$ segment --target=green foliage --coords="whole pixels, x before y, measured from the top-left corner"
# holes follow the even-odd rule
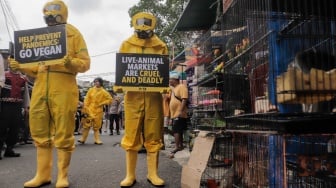
[[[128,12],[131,18],[135,14],[139,12],[149,12],[155,15],[157,19],[157,25],[155,31],[159,38],[163,40],[167,45],[169,49],[171,57],[174,57],[182,51],[184,50],[184,46],[182,36],[182,34],[177,32],[173,32],[174,27],[183,11],[185,5],[187,0],[140,0],[136,5],[130,8]]]

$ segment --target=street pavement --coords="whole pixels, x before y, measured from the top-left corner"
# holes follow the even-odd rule
[[[125,176],[125,152],[120,146],[120,142],[122,137],[123,131],[121,131],[121,135],[116,135],[111,136],[103,132],[101,138],[104,143],[103,145],[95,145],[92,132],[90,134],[85,144],[77,144],[76,148],[73,154],[69,171],[69,180],[71,188],[115,188],[119,187],[120,182]],[[23,187],[24,182],[31,179],[35,175],[36,165],[36,150],[32,143],[24,145],[17,145],[14,151],[21,153],[21,157],[15,158],[3,158],[0,162],[0,188],[18,188]],[[172,140],[165,136],[166,149],[160,151],[159,166],[158,173],[161,178],[165,180],[165,188],[177,188],[181,187],[181,176],[182,166],[187,163],[190,153],[188,148],[175,154],[174,158],[170,158],[170,151],[174,149],[170,142]],[[154,187],[147,181],[146,176],[147,172],[146,153],[139,153],[138,157],[136,173],[137,177],[137,182],[132,188],[149,188]],[[55,187],[57,171],[56,159],[57,155],[55,149],[54,154],[53,175],[52,184],[43,187],[46,188]],[[80,136],[76,136],[76,140],[80,138]]]

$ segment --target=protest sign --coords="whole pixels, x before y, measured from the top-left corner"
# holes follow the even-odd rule
[[[15,60],[21,64],[20,66],[24,67],[34,65],[35,63],[39,63],[43,62],[45,65],[56,64],[61,62],[55,60],[62,58],[66,55],[66,36],[65,25],[61,24],[63,25],[51,26],[41,28],[25,30],[15,31],[14,34],[14,56]]]
[[[136,54],[120,53],[116,53],[116,77],[114,89],[116,92],[127,91],[135,91],[158,92],[166,92],[169,86],[169,61],[167,55],[147,54]]]

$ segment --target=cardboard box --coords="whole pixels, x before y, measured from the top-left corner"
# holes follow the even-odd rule
[[[277,99],[278,103],[300,103],[311,104],[332,99],[336,93],[336,69],[327,72],[325,71],[312,68],[309,74],[304,74],[301,70],[294,68],[289,68],[286,72],[276,78],[277,86]]]
[[[182,188],[193,188],[200,187],[201,179],[203,173],[207,165],[210,154],[212,150],[215,139],[215,135],[208,135],[209,132],[205,131],[201,131],[195,139],[195,140],[192,152],[191,152],[189,160],[187,164],[183,166],[182,170],[181,185]]]
[[[310,76],[311,86],[313,90],[325,91],[332,90],[336,91],[336,69],[332,69],[331,71],[325,71],[317,69],[311,69],[310,74]]]
[[[264,113],[272,111],[276,111],[277,110],[276,106],[271,104],[270,101],[265,97],[267,96],[263,96],[261,97],[257,97],[255,100],[255,113]]]

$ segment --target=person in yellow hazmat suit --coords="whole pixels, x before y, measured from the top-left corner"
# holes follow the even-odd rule
[[[35,66],[27,67],[21,67],[19,63],[13,59],[10,59],[10,67],[14,70],[18,70],[36,79],[33,87],[30,105],[29,120],[31,135],[35,143],[37,151],[37,165],[36,174],[34,178],[24,183],[24,187],[38,187],[51,183],[52,175],[52,155],[53,147],[57,148],[57,162],[58,172],[57,176],[56,187],[69,187],[68,176],[68,171],[72,153],[75,148],[75,138],[73,134],[75,123],[75,115],[77,108],[79,91],[76,80],[77,73],[83,73],[90,69],[90,59],[85,40],[79,30],[72,25],[67,23],[68,13],[68,9],[65,3],[60,0],[47,1],[43,8],[44,19],[48,27],[61,24],[65,24],[67,41],[67,55],[63,58],[59,60],[59,64],[47,65],[40,63]]]
[[[98,77],[94,79],[94,87],[91,87],[88,91],[85,97],[84,104],[82,112],[84,115],[81,122],[82,122],[82,136],[78,141],[79,143],[84,144],[86,140],[89,133],[91,126],[94,132],[94,136],[95,144],[100,145],[104,144],[103,143],[100,139],[100,134],[99,129],[100,129],[102,125],[103,115],[104,115],[103,110],[104,106],[112,103],[112,99],[113,99],[110,93],[103,88],[103,79],[99,77]]]
[[[138,151],[144,146],[147,152],[147,167],[148,169],[147,180],[155,186],[164,186],[164,181],[158,175],[158,163],[159,151],[163,145],[162,142],[162,135],[163,119],[162,94],[159,92],[147,92],[129,91],[125,93],[124,99],[125,121],[125,131],[121,143],[121,145],[126,152],[126,177],[121,181],[120,186],[123,187],[132,187],[136,182],[136,176],[135,171],[137,160]],[[167,45],[162,41],[158,37],[154,32],[154,29],[156,25],[156,18],[153,14],[145,12],[140,12],[132,16],[132,25],[135,31],[133,35],[123,42],[120,48],[120,53],[153,54],[168,55],[168,50]]]

